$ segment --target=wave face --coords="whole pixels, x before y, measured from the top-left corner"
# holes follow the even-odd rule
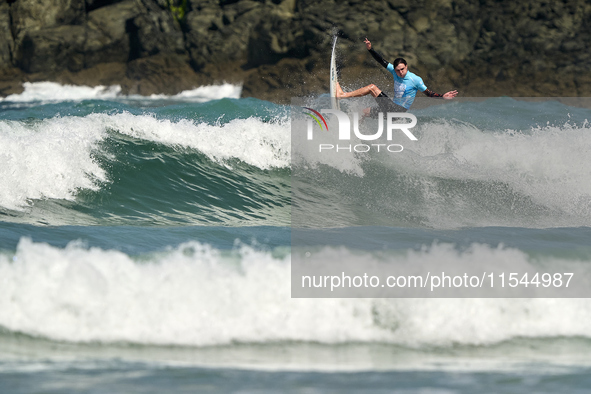
[[[75,115],[57,115],[41,119],[14,119],[0,121],[0,155],[6,163],[0,171],[0,176],[5,186],[0,193],[0,209],[9,217],[27,222],[51,224],[65,223],[60,218],[69,217],[67,224],[225,224],[247,223],[254,224],[288,223],[289,171],[289,124],[281,114],[282,108],[251,100],[246,103],[230,99],[225,99],[211,103],[171,106],[153,109],[146,115],[144,110],[113,102],[80,102]],[[108,106],[117,113],[94,113],[95,106]],[[233,110],[234,118],[223,120],[223,113]],[[47,111],[59,111],[63,103],[54,108],[42,108]],[[184,117],[189,110],[193,119]]]

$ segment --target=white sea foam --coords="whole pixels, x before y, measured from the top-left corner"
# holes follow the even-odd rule
[[[197,102],[205,102],[207,101],[225,98],[233,98],[237,99],[240,98],[242,90],[242,85],[237,85],[226,83],[219,85],[211,85],[198,87],[193,89],[184,91],[175,95],[170,96],[164,95],[151,95],[150,98],[155,99],[167,99]]]
[[[121,95],[121,86],[117,85],[88,87],[90,86],[70,85],[64,85],[53,82],[26,82],[22,84],[24,89],[22,93],[10,95],[4,98],[0,98],[0,102],[16,102],[20,103],[33,102],[52,102],[94,100],[132,99],[143,100],[157,100],[170,99],[182,101],[201,102],[225,98],[239,98],[242,90],[242,86],[226,83],[219,85],[215,85],[203,86],[187,90],[175,95],[153,95],[149,96],[129,95]]]
[[[591,196],[591,182],[585,161],[591,148],[591,142],[588,137],[591,130],[590,125],[578,126],[565,125],[560,127],[549,126],[532,130],[531,134],[516,133],[510,131],[491,133],[481,131],[472,126],[443,122],[424,126],[425,130],[420,143],[412,146],[412,151],[427,159],[423,166],[416,160],[419,170],[426,170],[433,175],[454,179],[463,179],[507,182],[515,189],[539,199],[542,203],[558,207],[564,207],[564,197],[581,196]]]
[[[301,115],[295,113],[291,120],[296,123],[292,125],[292,132],[298,132],[302,134],[297,136],[292,139],[293,147],[292,151],[294,155],[293,161],[296,166],[307,168],[309,167],[316,168],[320,165],[326,165],[334,168],[344,173],[348,173],[360,176],[365,175],[361,166],[364,156],[357,153],[349,146],[362,143],[360,140],[344,141],[335,144],[343,149],[325,149],[320,152],[320,145],[324,146],[335,145],[334,135],[327,130],[338,130],[339,126],[338,119],[334,116],[326,116],[324,120],[326,121],[326,128],[315,132],[313,136],[313,141],[308,140],[304,135],[306,128],[305,124],[309,119]]]
[[[146,115],[134,115],[127,113],[113,115],[97,114],[90,115],[86,118],[93,120],[100,129],[112,129],[122,134],[137,138],[174,146],[193,148],[205,154],[213,160],[222,161],[235,158],[254,166],[264,169],[289,166],[290,156],[290,142],[289,125],[286,121],[264,122],[257,118],[235,119],[225,124],[211,124],[184,119],[179,121],[162,120]]]
[[[0,182],[0,206],[9,209],[20,210],[32,199],[54,198],[52,199],[73,199],[78,189],[89,189],[94,190],[98,188],[97,181],[106,181],[106,173],[94,160],[92,154],[98,141],[102,139],[104,133],[93,125],[93,121],[87,118],[65,117],[28,122],[6,121],[0,122]]]
[[[64,85],[53,82],[27,82],[23,83],[24,90],[22,93],[10,95],[0,100],[8,102],[35,102],[39,101],[44,102],[75,101],[93,99],[113,99],[119,96],[121,91],[121,87],[117,85],[107,86],[98,86],[94,87],[70,85]]]
[[[471,125],[450,121],[420,124],[420,137],[418,142],[405,144],[404,154],[389,157],[384,163],[414,179],[416,184],[423,184],[424,213],[432,219],[432,225],[437,227],[458,226],[500,225],[546,227],[551,226],[578,226],[591,224],[591,180],[587,164],[591,145],[589,124],[538,127],[529,133],[505,131],[499,132],[485,132]],[[482,190],[488,190],[487,198],[481,201],[468,188],[468,182]],[[534,207],[528,212],[519,212],[520,204],[528,203]],[[514,208],[513,214],[500,216],[498,205],[509,211]],[[455,187],[449,188],[450,181],[455,181]]]
[[[488,345],[515,338],[576,337],[591,337],[591,305],[582,299],[290,299],[290,257],[273,257],[273,253],[242,247],[232,253],[219,251],[195,241],[137,262],[122,252],[95,248],[87,249],[76,243],[62,249],[21,239],[14,256],[0,255],[0,325],[10,330],[65,341],[131,342],[145,344],[169,344],[202,346],[231,344],[236,342],[267,343],[281,341],[308,341],[324,343],[388,343],[411,347],[451,346],[455,344]],[[519,264],[528,259],[524,253],[512,249],[502,250],[481,245],[465,255],[442,246],[391,258],[393,262],[419,263],[437,258],[445,265],[449,260],[504,259]]]

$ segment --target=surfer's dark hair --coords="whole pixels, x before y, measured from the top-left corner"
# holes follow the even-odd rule
[[[406,66],[407,66],[407,63],[405,59],[401,58],[396,58],[393,63],[394,68],[395,68],[400,64],[402,63],[403,64]]]

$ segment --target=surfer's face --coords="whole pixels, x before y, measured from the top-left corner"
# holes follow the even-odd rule
[[[395,69],[396,74],[401,78],[403,78],[406,76],[408,69],[406,64],[400,63]]]

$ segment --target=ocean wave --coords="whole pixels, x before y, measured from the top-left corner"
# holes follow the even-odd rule
[[[197,149],[214,161],[223,162],[232,159],[237,159],[253,166],[263,169],[289,167],[290,153],[289,123],[282,119],[278,119],[273,122],[264,122],[257,118],[239,119],[234,119],[224,124],[197,123],[191,120],[184,119],[176,122],[147,115],[133,115],[126,113],[112,115],[98,114],[90,114],[87,118],[95,123],[97,128],[113,130],[121,134],[135,138],[172,146]]]
[[[119,205],[155,206],[169,199],[193,209],[175,211],[171,205],[164,214],[156,209],[143,213],[150,217],[174,216],[173,221],[164,220],[159,223],[179,223],[180,217],[203,208],[198,196],[205,196],[210,202],[223,199],[223,204],[237,196],[248,203],[225,205],[221,211],[216,207],[206,215],[217,223],[229,223],[231,216],[239,216],[241,222],[269,216],[278,204],[286,208],[286,188],[295,187],[295,222],[321,226],[375,225],[441,228],[500,226],[543,228],[555,227],[591,226],[591,188],[586,163],[591,144],[588,139],[589,123],[581,122],[507,130],[464,120],[420,118],[415,130],[419,141],[409,141],[400,135],[403,152],[370,154],[342,151],[321,155],[290,136],[291,124],[285,109],[246,100],[221,100],[206,104],[162,107],[148,114],[145,108],[134,114],[114,107],[110,113],[92,113],[81,116],[55,116],[48,119],[0,120],[0,154],[7,164],[0,170],[1,180],[5,186],[0,193],[0,208],[23,212],[40,200],[77,200],[83,192],[117,192]],[[118,187],[120,182],[134,184],[134,190]],[[84,203],[92,209],[102,197]],[[274,206],[262,215],[257,206]],[[127,204],[126,196],[131,196],[140,204]],[[185,197],[183,201],[171,197],[171,191]],[[320,142],[329,134],[317,133]]]
[[[591,309],[585,299],[292,299],[290,293],[290,259],[287,251],[268,251],[242,246],[225,252],[197,242],[189,242],[168,250],[134,259],[119,251],[87,248],[75,241],[63,249],[22,238],[14,255],[0,254],[0,325],[10,331],[62,341],[111,343],[124,342],[152,345],[209,346],[242,343],[270,343],[298,341],[332,344],[355,343],[387,343],[412,348],[453,347],[457,345],[488,346],[517,338],[591,337]],[[445,244],[390,257],[391,263],[420,263],[436,259],[499,261],[520,265],[529,262],[527,255],[515,249],[500,249],[477,244],[467,252],[454,251]],[[548,257],[550,263],[561,265],[561,260]]]
[[[333,207],[340,207],[333,221],[327,226],[368,225],[383,225],[426,226],[436,228],[454,228],[472,226],[507,226],[530,227],[591,226],[591,182],[586,164],[591,146],[589,138],[590,124],[535,127],[528,130],[484,130],[467,122],[441,119],[420,122],[413,132],[419,137],[418,141],[395,141],[405,145],[402,153],[363,153],[331,151],[326,155],[299,149],[299,145],[295,145],[296,153],[305,159],[297,162],[293,172],[293,183],[302,190],[315,190],[319,184],[326,190],[321,199],[303,192],[300,202],[312,219],[320,211],[334,211]],[[302,218],[302,222],[310,222],[307,216]],[[363,142],[351,140],[352,145]],[[355,215],[353,206],[360,212]]]
[[[40,120],[14,121],[0,121],[0,155],[6,164],[0,169],[0,179],[4,186],[0,192],[0,204],[3,220],[51,225],[139,224],[184,225],[188,224],[243,225],[285,224],[289,222],[289,175],[283,171],[289,164],[289,134],[283,121],[266,122],[252,117],[213,124],[185,119],[178,121],[157,118],[153,115],[135,115],[127,113],[56,117]]]

